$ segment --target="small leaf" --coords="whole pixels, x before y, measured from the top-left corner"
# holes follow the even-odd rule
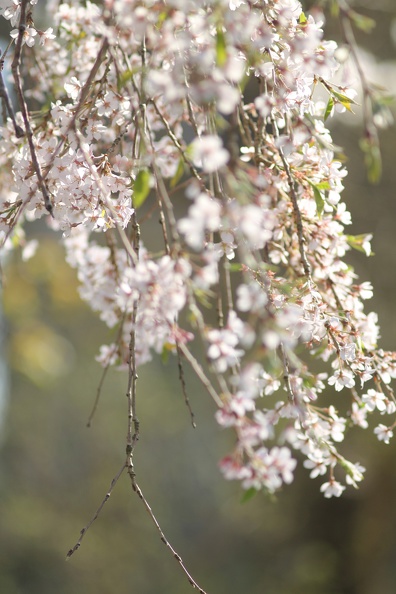
[[[323,340],[319,347],[314,351],[313,356],[316,358],[323,354],[324,352],[328,347],[328,340]]]
[[[317,185],[316,185],[311,182],[309,182],[311,187],[313,190],[316,206],[319,217],[321,217],[322,214],[324,209],[325,204],[325,200],[322,195],[322,194]]]
[[[347,12],[350,19],[357,28],[366,33],[369,33],[375,28],[376,24],[375,20],[371,18],[364,15],[358,13],[351,9]]]
[[[370,241],[372,238],[372,234],[360,234],[358,235],[347,235],[346,237],[348,245],[354,249],[363,253],[364,253],[368,256],[374,255],[371,250]]]
[[[356,105],[358,104],[352,99],[346,95],[336,91],[335,91],[332,87],[331,92],[334,98],[340,103],[349,111],[353,113],[351,108],[351,104]]]
[[[382,96],[377,96],[374,103],[377,103],[382,106],[386,106],[391,105],[395,103],[395,96],[391,95],[380,95]]]
[[[143,169],[139,171],[133,186],[133,206],[137,209],[143,204],[149,194],[150,190],[150,174],[147,169]]]
[[[164,345],[164,346],[161,353],[161,360],[164,365],[165,365],[168,363],[169,359],[169,352],[170,352],[166,345]]]
[[[320,190],[330,190],[331,188],[330,183],[327,181],[322,181],[324,182],[320,182],[314,185]]]
[[[301,12],[300,16],[299,17],[299,24],[303,24],[307,23],[307,18],[304,12]]]
[[[131,80],[136,72],[136,69],[134,70],[127,69],[127,70],[123,72],[118,76],[117,85],[118,91],[120,92],[125,85]]]
[[[173,188],[175,187],[182,177],[184,173],[184,159],[180,158],[177,169],[175,173],[170,182],[170,187]]]
[[[163,348],[161,354],[161,360],[163,364],[167,364],[169,359],[169,353],[173,352],[177,349],[176,348],[175,344],[174,344],[168,342],[164,343]]]
[[[242,264],[238,263],[230,263],[228,267],[228,268],[230,271],[231,272],[239,272],[243,270],[243,268]]]
[[[382,161],[380,149],[375,139],[363,139],[360,143],[360,147],[364,154],[364,158],[366,167],[368,180],[373,184],[379,183],[382,173]]]
[[[210,300],[211,295],[210,292],[200,289],[196,288],[195,290],[194,288],[194,294],[196,298],[201,305],[206,308],[211,309],[212,305],[211,301]]]
[[[338,17],[339,15],[339,5],[338,0],[332,0],[332,2],[330,8],[330,12],[332,17]]]
[[[241,499],[241,503],[245,503],[252,499],[258,492],[254,487],[250,487],[250,488],[246,490]]]
[[[216,33],[216,62],[217,66],[222,67],[226,63],[227,59],[227,50],[225,38],[224,34],[221,28],[219,26]]]
[[[331,114],[332,111],[334,106],[334,99],[331,97],[330,97],[328,102],[326,108],[324,116],[324,121],[326,121]]]

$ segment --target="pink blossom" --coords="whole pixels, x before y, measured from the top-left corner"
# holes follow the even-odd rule
[[[342,493],[345,489],[345,486],[344,486],[337,481],[333,479],[328,482],[322,484],[320,488],[320,490],[324,495],[325,498],[338,497],[340,497]]]
[[[191,146],[193,161],[196,166],[201,167],[207,173],[211,173],[223,167],[229,161],[229,152],[223,148],[223,143],[219,136],[212,135],[206,135],[194,140]]]

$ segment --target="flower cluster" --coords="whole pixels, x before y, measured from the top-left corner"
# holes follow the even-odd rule
[[[273,491],[292,482],[298,454],[311,477],[324,477],[321,489],[325,497],[340,496],[348,484],[357,487],[365,468],[346,459],[340,450],[346,432],[354,425],[367,429],[370,415],[384,419],[396,413],[396,402],[389,382],[396,376],[396,354],[378,349],[377,315],[364,310],[363,301],[372,297],[371,283],[360,283],[344,256],[353,247],[370,255],[370,235],[351,236],[345,230],[352,220],[341,197],[345,172],[325,123],[335,104],[348,109],[354,91],[331,82],[338,67],[335,42],[323,40],[322,23],[303,13],[299,0],[138,0],[106,0],[102,6],[86,1],[50,2],[54,27],[41,32],[33,25],[34,1],[12,0],[1,15],[11,23],[19,69],[30,73],[17,114],[8,106],[9,116],[0,133],[0,230],[4,245],[24,243],[23,223],[45,216],[53,229],[61,231],[68,262],[77,269],[82,296],[114,332],[114,342],[101,347],[98,359],[102,365],[128,369],[150,361],[153,353],[173,352],[193,367],[217,406],[216,421],[235,432],[235,448],[219,464],[226,478],[241,480],[244,488]],[[163,237],[160,250],[144,232],[144,221],[156,210],[159,216]],[[374,430],[379,440],[389,443],[396,422],[379,423]],[[194,340],[204,343],[205,362],[196,361],[188,347]],[[330,403],[332,390],[345,393],[342,414]],[[330,96],[328,107],[314,91],[320,84]],[[41,105],[40,112],[27,111],[27,106]],[[23,85],[14,68],[16,88]]]

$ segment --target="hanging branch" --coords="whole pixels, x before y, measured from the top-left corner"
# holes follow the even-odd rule
[[[75,545],[67,552],[66,561],[80,548],[82,540],[87,532],[91,526],[99,516],[104,506],[109,499],[115,486],[122,474],[126,467],[124,463],[111,482],[110,487],[104,498],[100,504],[94,515],[88,523],[80,532],[80,536]]]
[[[176,344],[178,364],[179,376],[180,384],[181,382],[182,392],[184,397],[185,403],[189,411],[191,420],[192,427],[195,429],[197,426],[195,420],[195,415],[192,409],[189,398],[187,393],[187,389],[186,385],[184,372],[183,365],[181,357],[181,352],[178,340]]]

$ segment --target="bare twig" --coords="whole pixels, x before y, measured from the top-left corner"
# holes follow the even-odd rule
[[[106,376],[110,366],[110,363],[107,363],[102,373],[98,386],[96,394],[96,396],[92,409],[88,418],[86,426],[89,428],[91,427],[92,421],[97,409],[100,398],[101,393]]]
[[[67,552],[66,561],[80,548],[82,540],[86,533],[93,523],[99,516],[104,506],[110,497],[113,490],[115,486],[126,467],[124,462],[121,468],[112,480],[109,489],[94,515],[85,527],[81,530],[79,539],[73,547]]]
[[[180,350],[195,372],[197,376],[217,405],[221,408],[223,405],[221,400],[215,389],[214,389],[212,384],[205,374],[201,366],[195,358],[190,352],[188,348],[181,342],[179,345]]]
[[[147,500],[144,496],[139,486],[135,480],[133,487],[133,489],[144,504],[146,510],[157,529],[159,533],[161,540],[170,551],[174,557],[181,567],[186,576],[188,581],[193,588],[197,589],[200,594],[206,594],[206,593],[193,578],[187,569],[182,559],[172,546],[166,537],[162,529]]]
[[[192,409],[188,396],[187,392],[185,379],[183,365],[182,363],[180,347],[178,342],[176,342],[177,354],[178,363],[179,377],[185,402],[186,405],[190,413],[192,427],[196,429],[195,415]]]
[[[185,162],[189,168],[192,175],[196,178],[199,183],[201,187],[204,187],[203,181],[197,170],[191,160],[187,157],[185,148],[182,146],[172,130],[169,123],[159,109],[155,101],[153,99],[151,102],[155,110],[164,126],[169,137],[172,141],[174,145],[178,150],[182,158]]]
[[[136,325],[138,306],[138,299],[136,298],[133,303],[132,318],[132,327],[130,335],[128,369],[129,369],[127,393],[126,393],[128,405],[128,419],[126,445],[126,464],[133,489],[136,490],[136,484],[133,460],[134,449],[139,437],[140,425],[136,411],[136,395],[137,381],[138,377],[136,371]],[[133,215],[134,239],[134,250],[138,256],[140,241],[140,231],[139,226],[136,221],[136,214]]]
[[[291,384],[289,366],[289,362],[285,350],[283,343],[280,343],[279,347],[281,353],[284,371],[283,379],[284,379],[285,386],[289,396],[289,400],[292,404],[296,403],[295,395],[292,388]]]

